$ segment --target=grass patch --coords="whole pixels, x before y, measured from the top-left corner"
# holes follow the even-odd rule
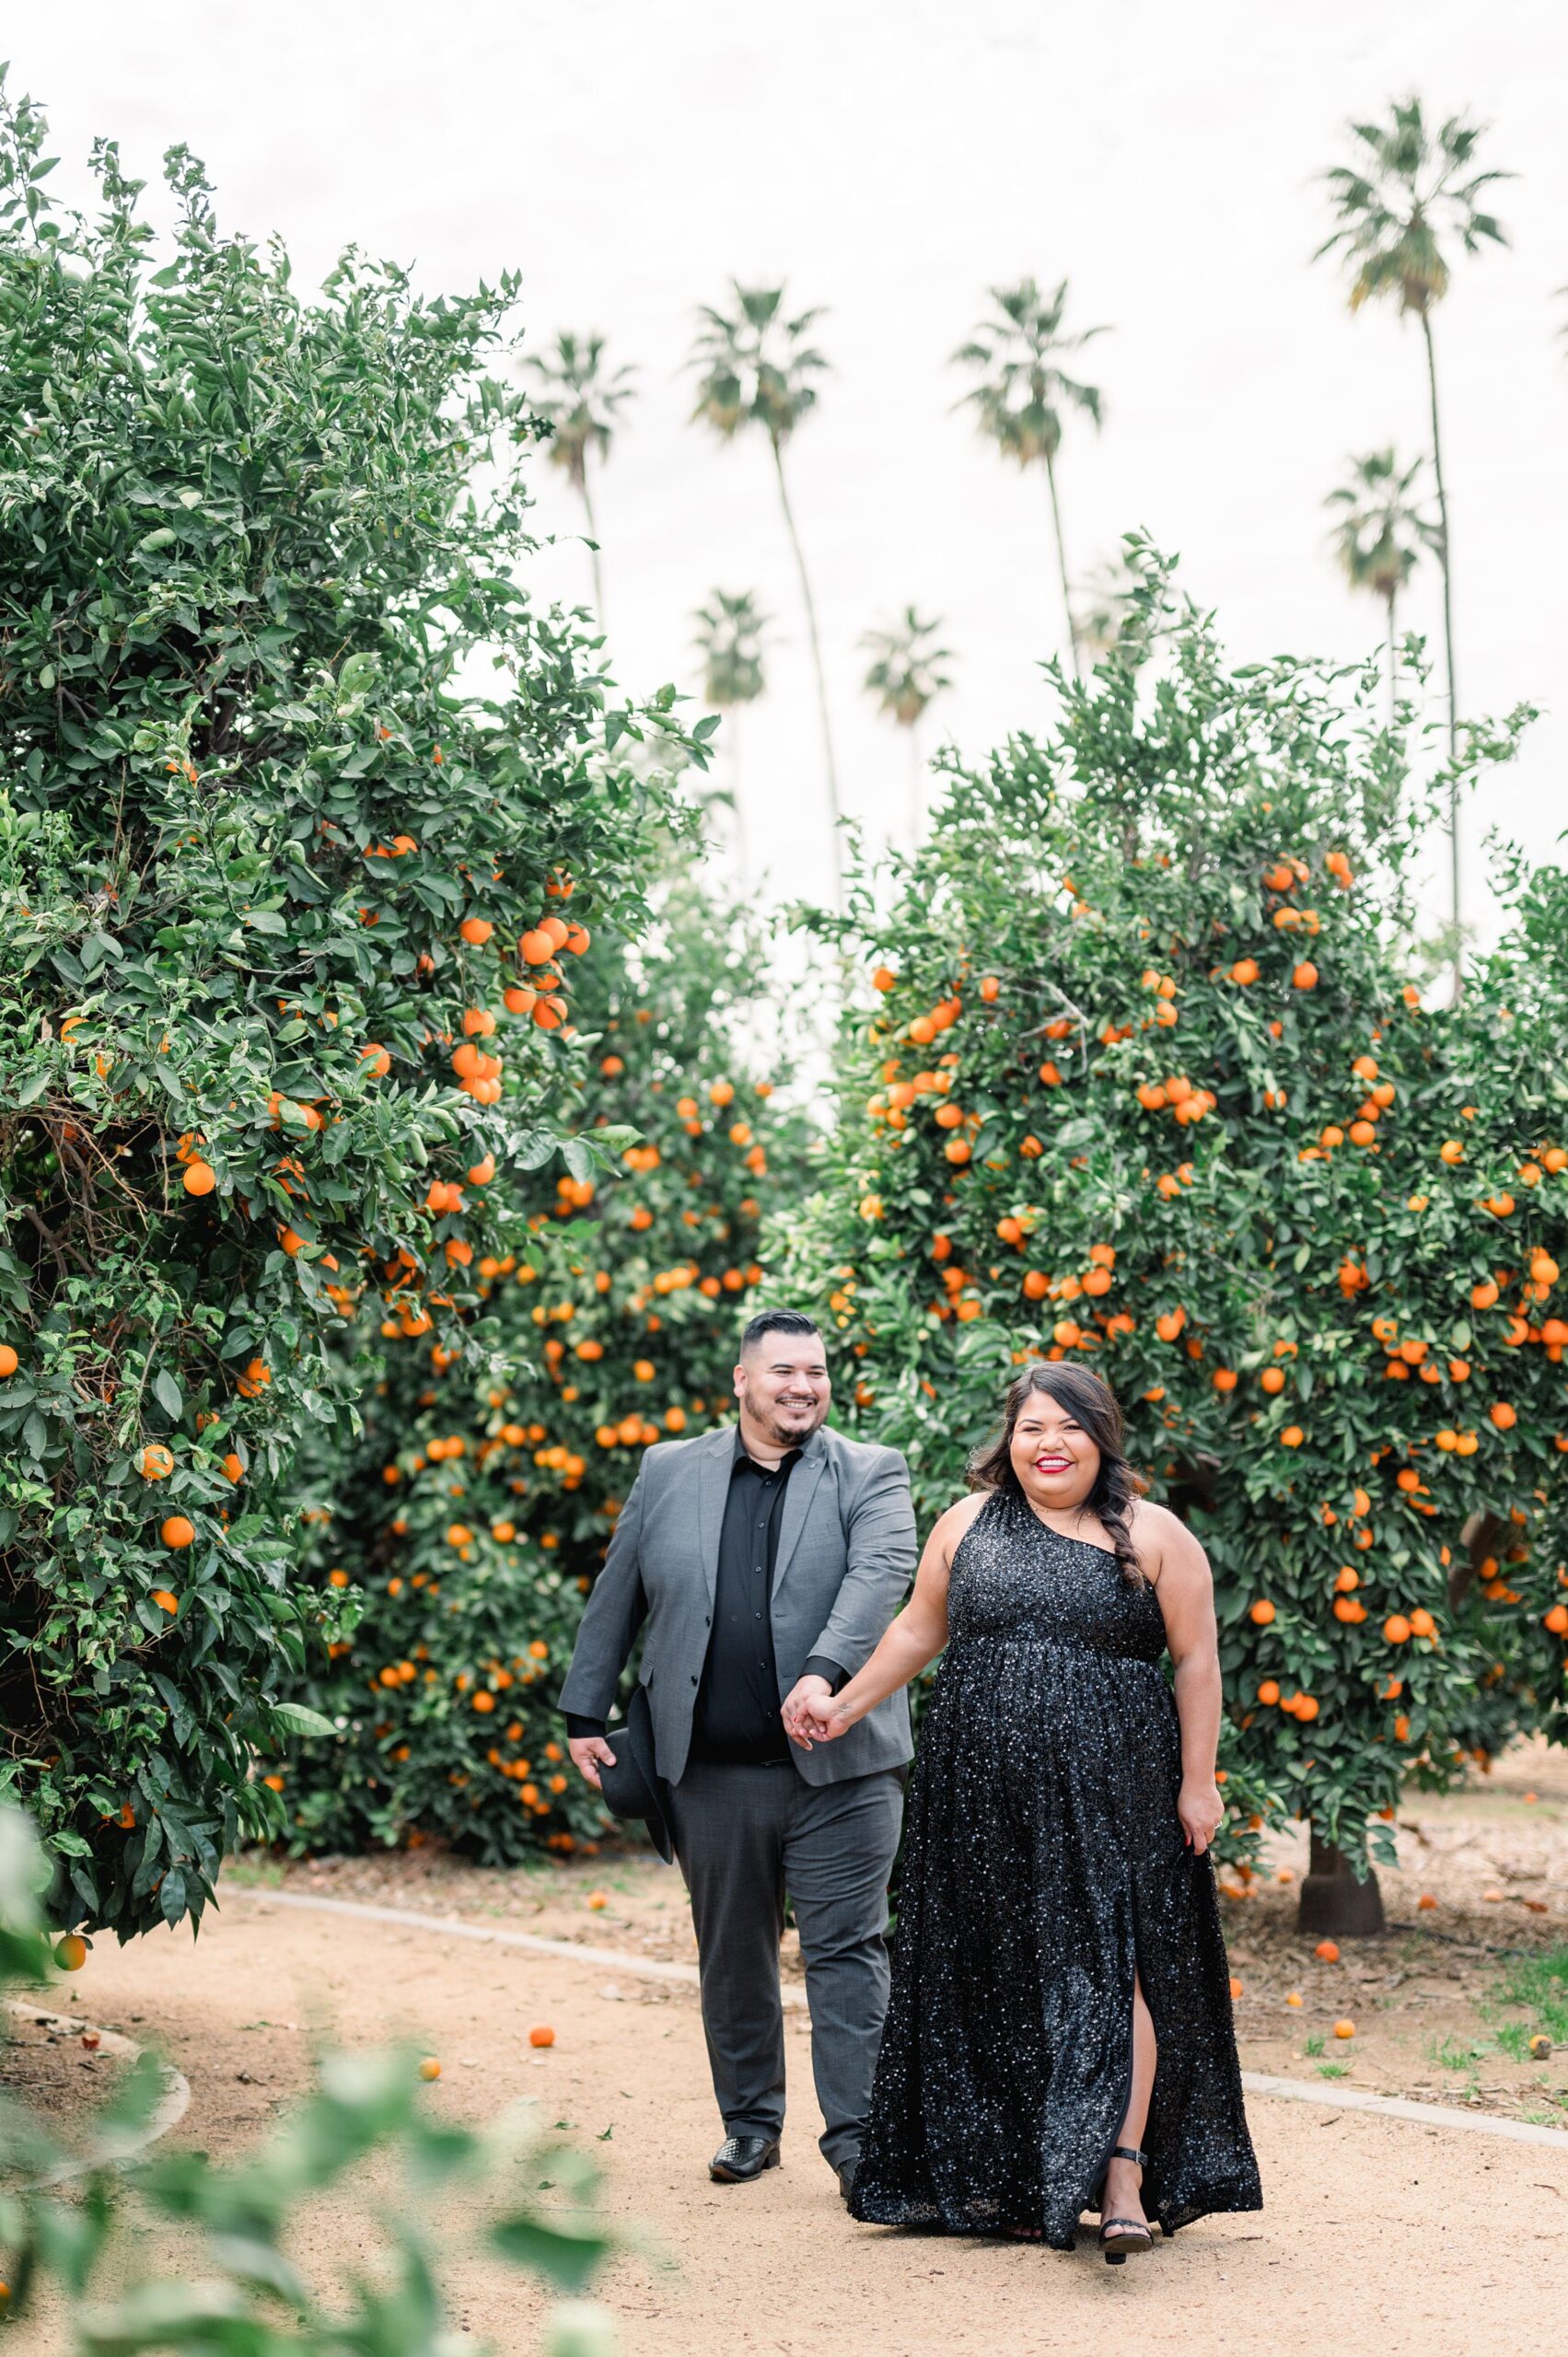
[[[1568,2040],[1568,1945],[1561,1945],[1530,1956],[1513,1960],[1495,1988],[1496,2001],[1527,2011],[1532,2017],[1528,2030],[1544,2030],[1556,2040]]]
[[[1428,2059],[1444,2070],[1452,2073],[1470,2073],[1488,2049],[1486,2046],[1458,2039],[1449,2036],[1441,2040],[1428,2039],[1426,2049]]]
[[[1305,2052],[1309,2057],[1319,2057],[1324,2051],[1325,2040],[1321,2034],[1315,2034],[1307,2037],[1305,2042]]]
[[[1317,2074],[1320,2079],[1332,2080],[1342,2079],[1350,2075],[1350,2066],[1343,2063],[1324,2061],[1318,2064]]]

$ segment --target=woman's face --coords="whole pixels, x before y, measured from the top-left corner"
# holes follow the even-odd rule
[[[1030,1503],[1049,1511],[1066,1511],[1081,1505],[1092,1491],[1099,1470],[1101,1452],[1067,1407],[1048,1394],[1038,1390],[1028,1396],[1015,1425],[1010,1452],[1013,1469]]]

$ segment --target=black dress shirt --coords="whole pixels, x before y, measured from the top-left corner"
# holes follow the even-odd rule
[[[761,1765],[787,1760],[791,1749],[780,1713],[777,1667],[770,1609],[785,1491],[802,1451],[791,1450],[772,1469],[750,1457],[738,1431],[720,1540],[711,1637],[694,1705],[690,1759],[708,1763]],[[802,1673],[821,1676],[835,1692],[846,1681],[843,1668],[824,1656],[809,1657]],[[604,1734],[604,1722],[568,1713],[567,1727],[570,1737]]]

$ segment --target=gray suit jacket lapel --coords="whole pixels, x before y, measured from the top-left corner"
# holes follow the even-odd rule
[[[736,1442],[733,1428],[724,1428],[714,1434],[703,1453],[699,1468],[697,1501],[698,1539],[709,1610],[714,1598],[723,1525]]]
[[[806,1445],[801,1461],[791,1476],[784,1493],[772,1595],[776,1599],[802,1533],[826,1463],[826,1448],[818,1431]]]

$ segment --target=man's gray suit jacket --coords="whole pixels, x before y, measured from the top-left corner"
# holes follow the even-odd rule
[[[722,1527],[736,1444],[734,1427],[723,1427],[689,1440],[656,1445],[646,1453],[587,1605],[559,1707],[564,1712],[607,1720],[614,1703],[620,1678],[641,1632],[641,1679],[650,1705],[659,1773],[673,1785],[687,1767],[695,1702],[710,1641]],[[898,1450],[850,1440],[823,1425],[807,1440],[784,1493],[770,1606],[781,1702],[797,1681],[809,1656],[824,1656],[853,1676],[869,1656],[901,1603],[916,1562],[915,1529],[907,1468]],[[900,1689],[832,1743],[791,1752],[800,1776],[818,1786],[901,1766],[913,1756],[907,1699]]]

